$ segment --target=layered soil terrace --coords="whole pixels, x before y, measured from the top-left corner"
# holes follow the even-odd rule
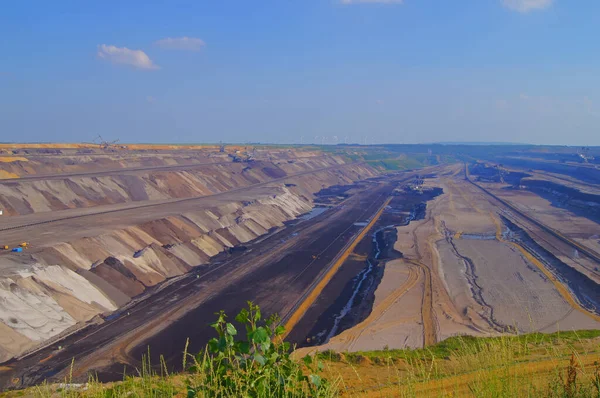
[[[377,173],[366,165],[348,163],[342,158],[311,152],[272,151],[252,162],[238,162],[214,149],[205,153],[167,152],[155,154],[131,152],[72,154],[66,148],[57,153],[27,155],[22,148],[0,167],[5,171],[27,176],[20,179],[0,182],[0,204],[5,211],[0,221],[0,243],[13,247],[26,240],[31,246],[21,253],[0,253],[0,361],[4,361],[77,330],[87,324],[103,323],[110,314],[151,294],[158,288],[197,268],[208,264],[214,256],[250,242],[271,231],[282,228],[285,223],[311,211],[315,193],[331,185],[347,185],[362,179],[374,177]],[[209,158],[211,163],[216,159],[220,161],[213,164],[196,164]],[[96,161],[107,167],[95,169]],[[175,164],[175,169],[159,169]],[[186,166],[192,157],[195,164]]]
[[[596,295],[599,287],[595,275],[598,264],[574,250],[513,212],[466,180],[463,165],[453,165],[425,180],[424,188],[442,188],[444,193],[428,202],[425,218],[397,228],[397,240],[394,247],[403,257],[386,261],[380,282],[375,285],[372,307],[364,318],[348,329],[327,338],[323,344],[301,349],[301,353],[332,349],[338,351],[361,351],[391,348],[421,347],[454,335],[490,336],[504,333],[588,329],[600,328]],[[588,225],[584,231],[598,230],[598,224],[588,218],[578,217],[564,209],[546,207],[544,212],[540,210],[546,201],[539,196],[503,189],[494,182],[479,182],[516,205],[522,207],[578,242],[594,248],[593,242],[580,239],[569,224],[559,225],[567,219],[573,225]],[[536,212],[524,204],[536,202]],[[587,277],[586,284],[575,282]]]
[[[30,385],[46,379],[62,380],[73,357],[78,365],[72,376],[84,381],[90,369],[103,380],[121,380],[125,368],[133,372],[150,345],[155,363],[159,363],[158,355],[163,354],[170,370],[181,367],[181,351],[190,337],[189,351],[193,352],[201,349],[214,332],[208,325],[214,318],[214,313],[222,309],[231,314],[243,307],[247,299],[258,303],[265,313],[287,314],[306,290],[319,277],[349,241],[362,230],[364,224],[382,205],[393,189],[393,180],[375,178],[345,187],[332,187],[323,191],[324,198],[330,192],[342,192],[335,203],[328,199],[327,211],[314,211],[267,235],[217,255],[207,264],[157,286],[153,294],[143,301],[134,301],[105,319],[103,324],[91,326],[32,354],[6,364],[9,370],[0,375],[0,383],[4,384],[13,379],[19,379],[18,385]],[[303,185],[301,178],[293,178],[281,188],[298,189]],[[392,178],[411,178],[408,173]],[[305,177],[314,179],[318,172]],[[251,196],[256,197],[257,192],[250,192]]]

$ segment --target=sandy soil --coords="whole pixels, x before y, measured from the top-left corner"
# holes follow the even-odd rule
[[[439,253],[440,259],[440,276],[445,285],[450,297],[452,303],[456,309],[457,313],[461,315],[460,321],[461,325],[471,325],[475,330],[479,330],[483,332],[489,331],[491,326],[490,323],[490,308],[482,304],[475,299],[473,289],[477,288],[474,284],[473,275],[466,260],[460,257],[454,246],[447,239],[436,241],[436,247]],[[448,324],[444,329],[440,331],[440,339],[465,332],[462,327],[457,330],[451,329]]]
[[[422,300],[424,285],[424,272],[417,267],[400,259],[388,262],[385,266],[384,277],[375,294],[375,300],[372,312],[366,320],[334,337],[327,344],[317,348],[311,347],[298,350],[299,354],[309,353],[316,350],[331,349],[338,351],[378,350],[384,347],[395,348],[423,346],[423,328],[420,308]]]
[[[572,329],[600,328],[600,323],[580,311],[575,311],[555,285],[512,244],[506,244],[502,237],[503,228],[500,224],[500,214],[507,214],[499,204],[476,187],[465,181],[460,166],[449,166],[447,172],[426,181],[425,186],[442,187],[445,193],[429,202],[425,219],[413,222],[407,226],[398,228],[398,240],[394,248],[403,253],[407,261],[395,261],[388,264],[381,283],[375,293],[376,301],[371,315],[364,322],[332,338],[330,342],[316,349],[334,349],[356,351],[388,348],[419,347],[423,345],[424,328],[415,322],[415,305],[423,320],[429,311],[424,304],[427,290],[422,269],[431,271],[432,317],[437,341],[458,334],[488,336],[506,332],[511,328],[524,332],[537,330],[550,331]],[[527,210],[555,214],[556,209],[549,209],[541,198],[524,195],[532,207]],[[590,231],[595,227],[588,220],[576,219],[565,229],[572,232],[585,225]],[[419,267],[410,268],[410,264],[422,265],[418,283],[410,283],[410,277]],[[547,243],[548,238],[538,229],[540,244]],[[404,291],[400,299],[389,299],[398,291]]]
[[[470,259],[475,266],[475,270],[485,303],[493,309],[492,320],[503,326],[514,327],[523,332],[531,332],[541,329],[560,320],[570,312],[571,308],[555,289],[552,283],[531,264],[524,259],[515,249],[501,242],[460,239],[455,244],[460,254]]]
[[[589,219],[578,215],[566,209],[554,207],[548,200],[528,191],[507,191],[496,185],[490,189],[494,194],[510,203],[539,221],[569,238],[600,254],[600,224]],[[548,249],[564,262],[600,283],[600,266],[588,258],[579,255],[574,249],[550,238],[545,238],[548,242]],[[533,226],[528,226],[528,229],[535,233],[540,229]]]

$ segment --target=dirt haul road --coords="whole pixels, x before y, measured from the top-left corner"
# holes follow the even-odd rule
[[[390,348],[419,347],[458,334],[489,336],[517,330],[524,332],[599,328],[600,319],[571,296],[573,285],[563,276],[559,278],[549,271],[550,254],[540,257],[533,241],[515,242],[513,235],[503,236],[507,226],[501,224],[501,216],[519,218],[516,213],[465,180],[462,165],[454,165],[425,182],[425,187],[442,187],[445,193],[428,202],[425,218],[397,228],[398,233],[395,249],[403,254],[403,259],[387,262],[380,284],[375,291],[375,299],[371,313],[365,320],[333,337],[325,344],[316,347],[304,348],[302,352],[327,349],[357,351]],[[533,229],[535,240],[545,246],[550,237],[539,238],[542,232],[526,220],[521,220],[518,225]],[[596,297],[597,284],[595,288],[579,286],[581,297]],[[415,334],[423,334],[423,339],[414,339]]]
[[[7,386],[14,377],[20,385],[32,384],[48,378],[56,380],[64,376],[64,370],[75,357],[77,376],[85,380],[87,370],[103,368],[98,374],[106,380],[122,378],[123,363],[136,363],[150,345],[156,364],[159,354],[165,355],[170,366],[175,367],[181,363],[181,355],[186,339],[190,338],[191,352],[200,350],[214,333],[208,326],[217,311],[223,309],[232,315],[250,299],[262,306],[264,313],[286,313],[304,291],[347,243],[362,228],[353,224],[368,219],[375,214],[394,187],[391,183],[374,183],[362,192],[357,194],[338,206],[310,220],[301,222],[248,247],[245,252],[217,256],[208,267],[194,272],[158,292],[146,300],[123,311],[118,317],[99,326],[92,326],[60,342],[23,359],[6,364],[13,370],[0,374],[3,385]],[[314,253],[318,253],[318,261],[310,261]]]
[[[68,173],[56,174],[42,174],[28,175],[11,178],[0,179],[0,184],[10,184],[16,182],[21,182],[25,181],[29,182],[36,181],[61,180],[76,177],[84,177],[89,178],[116,175],[132,175],[149,172],[150,171],[154,172],[181,171],[199,169],[207,166],[226,165],[233,163],[233,160],[223,161],[219,158],[215,158],[212,162],[193,163],[173,165],[123,168],[98,171]],[[324,157],[322,156],[311,156],[309,157],[304,157],[303,160],[312,159],[316,160]]]
[[[29,175],[12,178],[8,178],[0,179],[0,184],[10,184],[16,182],[33,181],[59,180],[76,177],[85,177],[89,178],[96,177],[115,175],[115,174],[124,175],[134,174],[151,171],[179,171],[200,168],[211,165],[223,165],[232,163],[232,161],[223,162],[215,160],[215,162],[197,163],[179,165],[142,167],[114,169],[99,171],[82,172],[58,174],[41,174]]]
[[[142,203],[129,203],[43,213],[14,217],[3,221],[0,225],[0,238],[3,244],[14,245],[25,240],[32,242],[33,247],[72,240],[84,236],[92,236],[100,231],[115,229],[121,226],[139,224],[154,219],[182,213],[203,206],[213,206],[224,201],[233,200],[252,200],[258,192],[263,191],[265,187],[298,177],[325,171],[350,167],[358,163],[352,163],[308,171],[270,180],[262,183],[231,189],[225,192],[199,197],[158,201],[146,201]]]

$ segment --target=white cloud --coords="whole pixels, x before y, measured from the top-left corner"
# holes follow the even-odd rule
[[[120,64],[129,65],[141,69],[159,69],[159,66],[155,65],[145,52],[141,50],[132,50],[125,47],[119,47],[103,44],[98,46],[98,50],[97,54],[99,58],[105,59],[114,64]]]
[[[502,0],[503,5],[508,8],[522,13],[526,13],[531,11],[545,9],[552,5],[553,0]]]
[[[354,4],[363,3],[363,4],[367,3],[376,4],[374,3],[385,4],[401,4],[405,1],[403,0],[341,0],[339,1],[343,4]]]
[[[164,49],[178,50],[191,51],[200,51],[206,44],[204,41],[198,38],[188,37],[180,37],[176,38],[167,38],[156,41],[154,44]]]

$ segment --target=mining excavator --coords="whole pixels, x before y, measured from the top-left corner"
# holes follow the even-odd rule
[[[29,243],[27,242],[23,242],[18,245],[18,246],[20,249],[24,249],[29,248]],[[7,245],[1,245],[0,248],[0,250],[10,250],[10,247]]]

